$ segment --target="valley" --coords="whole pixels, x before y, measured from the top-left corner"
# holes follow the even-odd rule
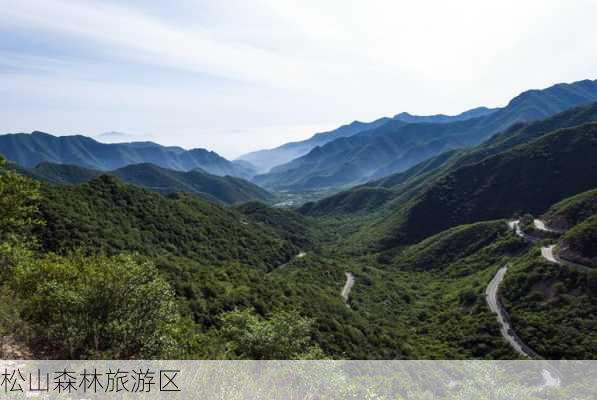
[[[103,144],[83,136],[57,137],[41,133],[0,135],[0,152],[7,160],[0,174],[0,243],[1,277],[0,336],[17,341],[37,357],[62,358],[303,359],[521,359],[528,357],[582,359],[597,357],[597,133],[597,90],[595,81],[582,81],[522,93],[501,109],[478,108],[458,115],[416,116],[404,113],[366,123],[352,123],[309,139],[241,157],[242,162],[228,160],[204,149],[188,150],[149,143]],[[138,316],[146,316],[143,324],[132,323]]]

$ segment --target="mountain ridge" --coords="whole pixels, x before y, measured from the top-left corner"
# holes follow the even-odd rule
[[[29,134],[21,133],[0,135],[0,153],[9,160],[27,168],[34,167],[44,161],[55,163],[77,165],[82,167],[105,171],[117,169],[127,165],[148,162],[169,169],[185,171],[200,168],[212,174],[221,176],[228,175],[249,178],[255,173],[245,166],[227,160],[216,153],[205,149],[195,149],[187,150],[174,146],[164,146],[151,142],[114,143],[109,144],[99,142],[92,138],[83,135],[63,136],[54,136],[45,132],[35,131]]]
[[[275,167],[267,174],[257,175],[252,181],[268,188],[279,190],[311,190],[330,186],[335,187],[350,186],[405,170],[421,161],[446,151],[475,145],[516,123],[543,119],[567,109],[597,101],[597,81],[585,80],[567,84],[558,84],[545,89],[525,91],[512,99],[507,106],[483,116],[462,121],[456,121],[445,123],[426,123],[406,124],[401,121],[392,120],[377,128],[360,132],[352,136],[333,140],[286,164]]]
[[[230,204],[236,204],[251,201],[272,202],[274,198],[272,194],[244,179],[230,176],[217,176],[198,169],[185,172],[166,169],[150,163],[133,164],[111,171],[101,171],[70,165],[43,162],[33,168],[15,167],[19,172],[50,183],[71,185],[85,183],[105,174],[115,176],[127,183],[146,188],[165,194],[180,192],[187,192],[196,194],[211,202]]]

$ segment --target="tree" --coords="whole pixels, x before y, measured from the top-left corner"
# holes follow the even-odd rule
[[[137,262],[130,254],[113,257],[99,256],[85,256],[79,252],[65,257],[49,255],[20,264],[15,270],[13,287],[23,303],[22,316],[31,325],[38,347],[51,348],[54,355],[75,358],[87,357],[98,358],[144,358],[167,357],[176,349],[176,331],[179,319],[171,288],[158,274],[157,270],[148,262]]]
[[[38,207],[38,202],[40,197],[39,190],[39,185],[37,182],[22,176],[13,171],[6,168],[6,162],[0,155],[0,244],[18,237],[28,236],[33,228],[41,223],[37,213]]]
[[[220,332],[226,342],[226,353],[230,358],[253,359],[320,359],[326,356],[317,344],[313,344],[311,337],[314,321],[309,318],[303,317],[294,312],[279,311],[274,313],[267,319],[263,319],[250,310],[228,312],[221,317],[222,324]]]

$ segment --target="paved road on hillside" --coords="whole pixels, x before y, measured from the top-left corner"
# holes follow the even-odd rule
[[[497,314],[497,318],[500,325],[500,330],[503,337],[516,352],[524,357],[533,358],[535,357],[535,353],[515,334],[509,322],[508,314],[502,306],[498,298],[498,294],[499,286],[503,279],[509,267],[505,266],[498,271],[487,287],[486,292],[486,298],[488,306],[493,313]]]
[[[555,247],[555,245],[549,245],[549,246],[541,248],[541,253],[542,257],[546,259],[548,261],[554,263],[559,263],[554,256],[553,251]]]
[[[516,220],[508,222],[508,226],[516,233],[516,235],[530,242],[534,242],[540,240],[540,238],[535,237],[528,234],[523,231],[520,226],[520,220]]]
[[[543,220],[538,219],[534,219],[534,225],[535,229],[546,232],[555,233],[561,233],[561,231],[551,228],[547,227]]]
[[[344,273],[346,277],[346,281],[344,286],[341,292],[341,296],[346,304],[347,304],[348,307],[348,300],[350,292],[355,282],[355,279],[353,274],[349,272]]]
[[[297,259],[305,257],[308,254],[305,252],[301,251],[296,255],[295,255],[293,259]],[[277,269],[281,269],[286,267],[292,260],[291,258],[291,260],[285,263],[278,266]]]
[[[555,244],[547,246],[541,248],[541,254],[544,259],[550,262],[555,264],[567,266],[573,269],[584,271],[589,271],[594,268],[587,266],[570,261],[562,259],[563,258],[557,256],[554,252]]]
[[[554,250],[556,245],[552,244],[541,248],[541,256],[548,261],[560,265],[564,265],[577,270],[588,271],[592,269],[591,267],[587,266],[563,259],[555,254]],[[519,236],[528,241],[534,242],[540,239],[524,233],[520,227],[520,221],[518,220],[508,222],[508,226]],[[539,230],[554,233],[562,233],[561,231],[548,227],[541,219],[534,219],[534,227]]]

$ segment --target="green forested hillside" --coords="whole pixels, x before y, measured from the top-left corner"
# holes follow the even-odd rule
[[[597,213],[597,189],[581,193],[566,199],[554,205],[545,213],[543,217],[550,226],[561,229],[567,229],[584,221],[593,215]]]
[[[292,210],[272,208],[258,202],[248,202],[236,207],[246,218],[242,223],[246,225],[255,224],[261,228],[272,230],[277,235],[286,239],[298,247],[304,250],[312,247],[316,245],[319,233],[317,227],[311,222],[306,220],[303,216]]]
[[[464,225],[455,227],[428,238],[415,245],[408,247],[400,256],[400,262],[406,267],[410,267],[414,269],[423,269],[436,268],[439,266],[446,266],[455,261],[466,257],[475,253],[480,249],[495,241],[498,237],[507,235],[508,230],[505,221],[496,221],[494,222],[480,222],[470,225]]]
[[[592,188],[597,180],[597,159],[592,156],[597,150],[597,124],[588,124],[572,128],[560,130],[502,153],[487,158],[477,163],[463,166],[447,173],[422,192],[382,221],[374,228],[385,246],[392,246],[400,243],[416,241],[452,226],[482,220],[507,217],[524,212],[540,213],[547,210],[550,205],[566,197]]]
[[[473,314],[453,307],[469,288],[466,282],[387,267],[370,258],[355,259],[314,247],[318,229],[293,212],[269,209],[251,202],[232,210],[216,206],[187,195],[168,197],[120,183],[113,177],[103,176],[91,182],[77,186],[46,186],[39,200],[40,219],[46,224],[35,229],[42,248],[29,250],[31,257],[18,252],[1,293],[7,301],[0,327],[38,356],[69,358],[101,357],[290,358],[300,357],[367,358],[472,357],[511,356],[510,350],[500,341],[495,320],[479,304]],[[347,271],[353,271],[357,280],[348,308],[339,295]],[[152,316],[135,331],[119,330],[140,311]],[[434,327],[448,322],[441,312],[449,312],[449,323],[467,327],[448,336]],[[443,280],[453,286],[447,299],[438,302],[436,296]],[[283,268],[274,268],[278,262],[287,261],[299,251],[298,244],[305,244],[306,255],[286,263]],[[129,285],[139,297],[123,297],[119,295],[122,285]],[[416,320],[417,329],[430,335],[412,335],[408,332]],[[152,338],[157,340],[121,342],[125,334],[131,339]],[[478,263],[480,269],[490,267],[493,261],[488,259]],[[154,303],[141,302],[143,292],[153,297]],[[96,306],[108,313],[99,315]],[[47,254],[48,250],[57,251],[60,255]],[[118,305],[128,300],[126,309]]]
[[[244,180],[208,175],[201,171],[177,172],[146,164],[129,166],[100,177],[92,170],[45,163],[27,173],[52,183],[35,181],[0,165],[0,343],[15,343],[21,358],[180,358],[251,359],[291,358],[376,359],[514,359],[520,357],[503,338],[498,321],[488,305],[490,283],[499,270],[506,277],[494,291],[510,316],[512,328],[529,347],[545,358],[597,358],[596,316],[597,304],[597,268],[590,268],[597,257],[597,191],[597,104],[568,111],[542,121],[514,125],[475,148],[445,152],[403,172],[337,194],[295,210],[274,208],[255,201],[225,206],[201,199],[207,194],[233,204],[238,197],[268,196]],[[532,214],[564,232],[535,241],[512,231],[507,222],[525,215],[523,229],[534,225]],[[529,103],[520,98],[512,105],[526,112]]]
[[[569,230],[561,239],[560,254],[567,256],[565,257],[586,265],[597,267],[597,213],[594,213],[593,215]]]
[[[26,168],[15,165],[13,166],[19,173],[47,182],[55,184],[78,184],[87,182],[101,175],[103,172],[96,170],[73,165],[57,164],[47,162],[43,162],[32,168]]]
[[[270,269],[287,261],[298,252],[298,248],[290,242],[257,227],[244,225],[242,214],[204,201],[192,195],[178,194],[167,197],[147,190],[124,184],[116,178],[105,175],[88,183],[78,186],[45,186],[43,192],[43,200],[40,206],[41,214],[47,222],[40,232],[44,248],[53,251],[83,247],[97,251],[103,250],[111,252],[134,251],[153,256],[169,254],[193,259],[205,265],[233,260],[265,269]]]
[[[303,205],[299,209],[301,213],[309,216],[332,215],[342,214],[347,215],[358,213],[375,211],[379,207],[385,203],[395,195],[393,191],[388,189],[375,187],[360,187],[333,195],[316,202],[310,202]]]
[[[72,165],[60,164],[55,164],[44,162],[33,168],[16,167],[19,172],[47,182],[59,184],[77,184],[87,182],[105,173],[117,177],[126,182],[157,191],[164,194],[179,192],[195,193],[208,200],[228,204],[238,203],[255,200],[266,202],[271,202],[275,196],[265,190],[243,179],[230,176],[218,176],[207,173],[201,170],[194,170],[186,172],[167,169],[150,163],[129,165],[122,168],[107,172],[99,171]]]
[[[519,145],[526,143],[559,129],[567,128],[597,121],[597,102],[586,106],[570,109],[547,119],[528,123],[519,123],[512,126],[502,133],[497,134],[481,144],[470,149],[454,150],[448,151],[424,161],[403,172],[390,175],[384,178],[372,181],[340,193],[313,204],[307,204],[301,211],[308,215],[315,215],[340,214],[343,210],[322,206],[333,204],[333,198],[350,198],[350,192],[364,188],[383,188],[392,190],[394,194],[387,199],[386,204],[392,202],[399,205],[413,198],[435,182],[443,176],[460,167],[477,163],[485,158],[508,150]],[[353,211],[358,210],[357,203],[347,208]]]
[[[513,326],[517,333],[533,350],[546,359],[595,359],[597,352],[597,322],[595,318],[597,311],[597,271],[588,272],[550,263],[541,259],[539,247],[533,247],[525,256],[520,258],[513,264],[505,278],[501,291],[504,304],[511,317]]]

